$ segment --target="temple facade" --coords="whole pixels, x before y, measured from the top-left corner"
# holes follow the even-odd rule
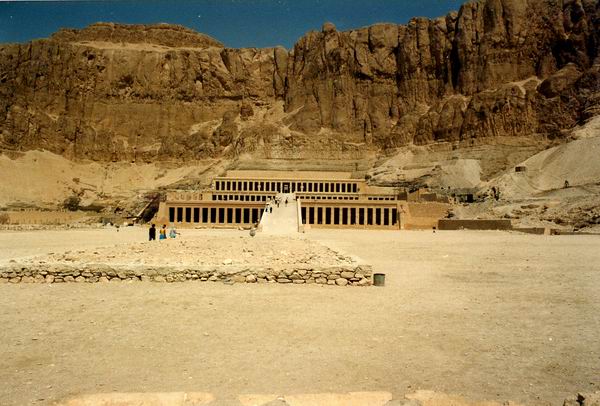
[[[438,219],[444,216],[450,205],[425,193],[410,194],[397,188],[369,186],[364,179],[353,179],[349,172],[273,171],[241,171],[235,170],[213,180],[210,190],[202,191],[179,191],[167,193],[165,200],[161,202],[154,221],[160,224],[174,224],[185,227],[228,228],[250,227],[263,222],[268,202],[273,202],[275,198],[287,199],[297,207],[297,222],[299,231],[315,228],[359,228],[399,230],[409,228],[428,228],[436,224]],[[418,212],[425,210],[425,216],[415,222],[411,213],[415,206],[422,206]]]

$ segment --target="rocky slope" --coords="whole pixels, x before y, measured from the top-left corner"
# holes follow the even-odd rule
[[[320,32],[308,32],[291,48],[229,49],[210,37],[176,25],[133,26],[99,23],[80,30],[61,30],[50,38],[29,43],[0,45],[0,149],[23,151],[42,148],[69,158],[135,162],[196,160],[211,157],[231,157],[247,152],[259,157],[362,157],[371,152],[411,144],[486,142],[494,137],[536,136],[541,139],[564,138],[566,130],[600,112],[600,7],[596,0],[488,0],[464,5],[459,12],[434,20],[417,18],[404,25],[380,24],[347,32],[338,32],[332,24],[325,24]]]

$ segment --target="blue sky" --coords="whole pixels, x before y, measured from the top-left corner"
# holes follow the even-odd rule
[[[431,17],[443,16],[451,10],[457,10],[465,0],[197,0],[155,0],[147,1],[114,0],[110,1],[18,1],[0,2],[0,42],[24,42],[34,39],[47,37],[61,27],[81,28],[95,22],[142,23],[169,23],[180,24],[212,36],[230,47],[267,47],[279,45],[289,48],[306,32],[319,29],[324,22],[331,21],[342,31],[369,25],[379,22],[406,23],[410,18],[418,16]]]

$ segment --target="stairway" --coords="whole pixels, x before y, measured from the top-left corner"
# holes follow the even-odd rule
[[[293,193],[279,193],[277,196],[281,202],[278,208],[274,202],[271,202],[272,212],[268,213],[265,211],[261,219],[262,233],[270,235],[283,235],[296,234],[298,231],[298,223],[297,202]],[[288,201],[287,207],[285,203],[286,198]]]

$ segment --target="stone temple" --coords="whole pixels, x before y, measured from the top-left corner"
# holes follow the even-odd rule
[[[153,222],[161,224],[173,224],[185,227],[212,228],[248,228],[258,223],[259,228],[284,229],[301,232],[311,228],[401,229],[426,229],[435,227],[439,219],[445,217],[450,207],[447,197],[421,190],[410,193],[402,188],[369,186],[364,179],[353,178],[351,172],[277,171],[234,170],[213,179],[210,190],[169,192],[161,203]],[[265,212],[268,202],[273,202],[277,197],[280,201],[280,208],[271,203],[275,210]]]

